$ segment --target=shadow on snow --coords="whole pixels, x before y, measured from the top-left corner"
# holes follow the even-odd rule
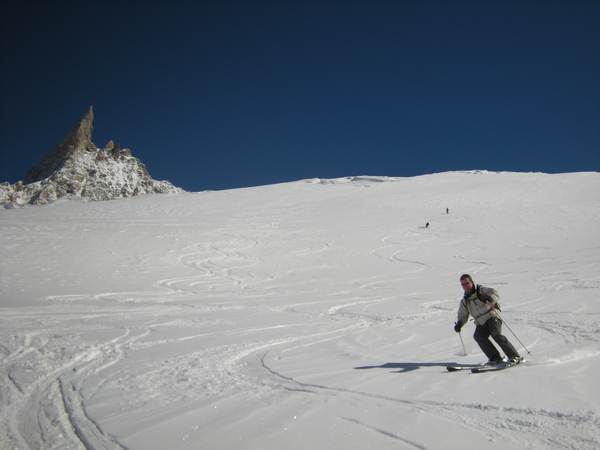
[[[354,367],[354,369],[360,370],[369,369],[400,369],[394,373],[399,373],[410,372],[419,369],[423,367],[442,367],[451,366],[474,367],[478,367],[478,364],[463,364],[456,362],[389,362],[381,365],[365,366]]]

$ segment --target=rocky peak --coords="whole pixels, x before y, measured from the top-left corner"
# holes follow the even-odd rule
[[[174,193],[183,191],[167,181],[158,181],[151,178],[144,164],[133,156],[130,149],[124,149],[110,140],[104,149],[98,149],[92,140],[94,113],[91,106],[75,127],[67,135],[62,143],[46,155],[42,161],[28,172],[25,183],[19,182],[14,185],[6,183],[0,184],[0,203],[10,206],[25,204],[44,204],[63,197],[96,200],[106,200],[127,197],[149,193]]]
[[[29,183],[41,180],[49,176],[78,151],[92,150],[96,150],[96,146],[92,143],[92,137],[94,114],[92,105],[78,123],[69,133],[61,144],[52,151],[48,153],[40,163],[29,170],[25,179],[25,183]]]

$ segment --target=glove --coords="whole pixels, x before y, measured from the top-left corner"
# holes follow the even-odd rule
[[[454,331],[458,333],[460,332],[463,325],[462,323],[457,321],[454,326]]]

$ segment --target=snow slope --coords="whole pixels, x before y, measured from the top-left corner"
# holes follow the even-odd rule
[[[600,448],[600,289],[600,173],[569,174],[453,172],[411,178],[355,177],[332,180],[311,180],[238,190],[141,197],[107,202],[59,201],[46,207],[0,210],[0,448],[256,449],[521,448]],[[461,356],[460,342],[452,327],[461,294],[458,276],[470,272],[477,282],[499,289],[505,319],[531,351],[528,364],[502,372],[474,375],[467,372],[447,373],[444,366],[450,362],[477,363],[484,359],[471,337],[474,325],[466,325],[463,334],[469,355]],[[507,337],[526,354],[506,328]]]

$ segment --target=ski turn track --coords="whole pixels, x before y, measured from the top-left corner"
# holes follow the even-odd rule
[[[515,433],[535,436],[536,445],[563,448],[573,448],[573,441],[577,443],[577,448],[595,449],[600,445],[600,418],[593,412],[573,413],[530,408],[501,407],[487,404],[471,404],[428,401],[416,401],[334,386],[302,382],[275,370],[266,362],[269,354],[264,354],[261,359],[262,366],[270,374],[282,382],[282,387],[291,391],[300,390],[316,394],[320,393],[362,397],[375,400],[381,400],[417,412],[422,412],[433,416],[437,416],[482,434],[491,441],[499,441],[509,446],[520,447],[522,443]],[[416,448],[426,448],[420,444],[408,441],[398,436],[395,432],[377,429],[380,433],[402,441]],[[364,425],[355,419],[343,418],[360,425]]]

